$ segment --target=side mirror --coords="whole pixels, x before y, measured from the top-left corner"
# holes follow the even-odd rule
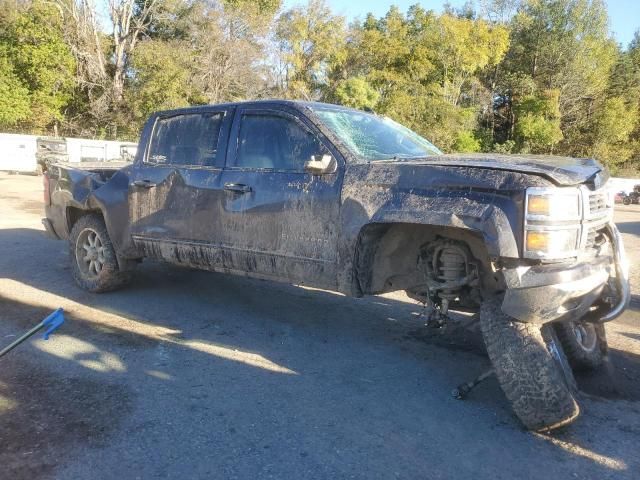
[[[304,168],[306,172],[315,175],[319,175],[335,173],[337,169],[337,162],[331,155],[325,154],[321,156],[317,155],[312,156],[310,161],[305,162]]]

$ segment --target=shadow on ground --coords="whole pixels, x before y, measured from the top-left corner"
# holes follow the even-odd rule
[[[489,437],[506,438],[521,430],[494,379],[479,387],[465,403],[452,400],[449,393],[456,384],[474,377],[489,366],[478,332],[452,327],[443,332],[425,328],[419,306],[382,297],[352,299],[326,292],[152,264],[142,266],[131,288],[110,294],[93,295],[75,288],[68,270],[65,243],[47,240],[37,229],[0,230],[0,248],[13,253],[0,263],[0,278],[10,279],[16,290],[0,295],[2,333],[26,331],[60,302],[72,303],[67,323],[60,332],[75,349],[63,352],[41,342],[3,360],[0,370],[0,427],[0,444],[12,446],[0,453],[0,460],[13,478],[33,478],[50,472],[82,446],[101,448],[129,435],[144,452],[190,456],[201,447],[208,453],[194,468],[205,468],[205,459],[225,458],[225,452],[250,447],[270,454],[270,461],[285,468],[293,455],[298,455],[322,477],[349,476],[363,465],[386,472],[390,462],[401,462],[404,476],[416,478],[431,468],[450,469],[450,452],[460,450],[481,459]],[[579,385],[588,393],[609,398],[639,400],[640,357],[615,350],[611,352],[611,369],[594,376],[578,376]],[[598,445],[574,433],[559,433],[555,437],[630,465],[635,459],[625,457],[613,444]],[[533,446],[510,452],[517,472],[536,472],[535,461],[529,467],[531,448],[557,450],[542,437],[535,437]],[[588,467],[595,477],[612,474],[611,465],[569,453],[567,469]],[[324,439],[352,449],[349,462],[323,462],[319,452],[328,447]],[[504,470],[499,461],[472,466],[477,475],[494,476]],[[138,461],[123,451],[121,465],[114,465],[113,477]],[[236,476],[257,474],[234,464]],[[159,461],[158,469],[171,473],[171,466]],[[193,478],[206,476],[206,470],[192,470]],[[211,445],[212,438],[224,438],[226,445]],[[441,438],[436,445],[425,440],[432,437]],[[189,430],[178,429],[180,422],[189,424]],[[424,455],[425,442],[429,443],[430,455]],[[346,359],[341,352],[355,352]],[[395,446],[402,445],[400,459]],[[295,428],[304,419],[305,428]]]

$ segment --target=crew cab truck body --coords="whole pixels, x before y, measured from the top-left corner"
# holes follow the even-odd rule
[[[517,415],[529,429],[541,430],[566,425],[578,415],[558,338],[574,367],[595,362],[606,342],[601,324],[618,316],[629,302],[629,289],[622,242],[612,219],[613,198],[606,189],[608,174],[595,160],[554,157],[485,155],[444,155],[423,138],[387,118],[332,105],[289,101],[264,101],[196,107],[154,114],[145,125],[134,163],[118,170],[111,165],[93,165],[80,169],[53,164],[45,176],[46,229],[55,237],[69,239],[72,271],[79,285],[97,293],[125,285],[140,259],[151,258],[187,266],[334,290],[354,297],[401,290],[433,307],[441,320],[451,310],[479,312],[483,336],[497,376]]]

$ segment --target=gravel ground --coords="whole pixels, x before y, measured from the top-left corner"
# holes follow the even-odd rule
[[[632,307],[620,320],[607,327],[612,349],[609,366],[596,374],[578,377],[583,415],[572,427],[549,436],[525,432],[513,415],[495,379],[488,379],[463,402],[450,398],[450,389],[490,366],[477,332],[464,330],[455,322],[444,333],[425,328],[417,305],[399,294],[353,300],[334,293],[170,267],[145,261],[130,289],[97,296],[79,290],[71,280],[65,243],[44,238],[41,223],[41,183],[39,177],[0,175],[0,344],[5,345],[56,307],[64,307],[68,321],[48,342],[36,338],[0,360],[0,477],[9,479],[258,478],[296,479],[459,478],[640,478],[640,297],[636,288]],[[640,206],[619,207],[616,217],[634,266],[640,256]],[[640,285],[636,268],[634,285]]]

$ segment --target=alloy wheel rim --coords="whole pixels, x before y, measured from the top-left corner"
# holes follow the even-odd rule
[[[88,278],[93,279],[97,278],[103,270],[106,261],[105,256],[105,247],[98,233],[94,229],[87,228],[82,231],[78,237],[76,245],[76,259],[81,272]]]

